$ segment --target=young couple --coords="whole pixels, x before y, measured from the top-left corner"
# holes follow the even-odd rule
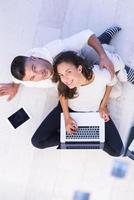
[[[6,83],[0,84],[0,96],[9,95],[8,100],[11,100],[17,93],[19,89],[20,84],[30,87],[46,88],[55,86],[51,80],[53,72],[53,65],[52,67],[54,57],[61,52],[67,50],[79,51],[80,55],[84,56],[89,62],[99,64],[103,69],[103,67],[108,69],[113,78],[114,70],[113,65],[111,61],[108,57],[104,49],[104,48],[109,50],[109,45],[104,47],[100,44],[109,44],[111,40],[117,32],[122,29],[118,27],[113,27],[108,29],[97,38],[94,33],[90,30],[85,30],[72,36],[68,38],[55,40],[47,44],[41,48],[35,48],[29,51],[24,55],[15,57],[12,62],[11,67],[11,73],[13,81],[12,83]],[[134,84],[134,71],[132,68],[125,66],[125,76],[124,73],[124,69],[122,72],[121,68],[118,74],[121,81],[128,81]],[[112,54],[111,55],[113,58]]]
[[[89,64],[91,55],[86,59],[82,57],[89,51],[89,49],[85,49],[83,54],[77,53],[73,51],[66,51],[59,54],[54,58],[53,67],[54,73],[52,78],[53,82],[58,82],[58,90],[59,94],[60,102],[45,119],[35,133],[32,138],[32,144],[36,147],[41,149],[57,145],[59,145],[60,141],[60,113],[63,112],[64,114],[65,124],[67,132],[74,135],[77,128],[77,122],[70,116],[69,112],[89,112],[91,111],[96,112],[98,111],[105,122],[105,138],[104,151],[113,156],[119,156],[124,153],[124,148],[118,131],[108,113],[107,106],[108,101],[112,86],[116,84],[116,77],[112,78],[112,80],[108,70],[104,68],[102,70],[97,64],[91,65]],[[114,65],[115,70],[117,73],[117,77],[123,81],[126,81],[127,77],[124,70],[125,66],[119,55],[114,53],[110,53],[106,51],[107,55],[112,61]],[[97,63],[97,58],[95,62]]]
[[[90,30],[84,31],[69,38],[62,40],[57,40],[50,43],[43,48],[39,49],[35,49],[25,56],[19,56],[14,59],[11,66],[11,72],[14,77],[14,83],[6,85],[1,83],[0,95],[9,95],[10,99],[14,97],[18,90],[20,82],[21,83],[27,86],[50,87],[55,84],[52,84],[52,75],[54,71],[53,80],[58,83],[58,89],[59,91],[61,104],[65,115],[66,127],[68,132],[73,133],[74,129],[77,129],[77,125],[75,121],[69,117],[69,112],[70,110],[77,111],[99,111],[101,116],[104,118],[106,125],[106,140],[104,150],[111,155],[118,156],[122,154],[123,146],[117,129],[108,115],[106,106],[111,89],[113,84],[115,84],[115,79],[111,81],[111,77],[109,73],[110,72],[113,79],[113,71],[111,59],[112,60],[119,79],[125,81],[133,82],[133,77],[129,78],[133,73],[132,69],[124,65],[120,57],[116,54],[106,52],[99,42],[108,44],[116,32],[120,30],[119,26],[107,30],[97,39]],[[61,108],[59,104],[47,117],[42,123],[32,138],[32,144],[38,148],[45,148],[50,146],[59,145],[59,139],[60,119]],[[63,52],[55,58],[54,57],[60,52],[67,49],[72,50],[80,50],[79,54],[86,57],[88,61],[93,57],[93,63],[99,64],[103,67],[108,69],[108,72],[106,69],[100,70],[98,66],[91,67],[82,57],[71,51]],[[93,50],[86,47],[82,48],[87,42],[95,49],[99,55],[98,59]],[[69,109],[68,108],[68,102],[69,104]],[[54,59],[54,64],[52,65]],[[126,72],[124,69],[125,66]]]

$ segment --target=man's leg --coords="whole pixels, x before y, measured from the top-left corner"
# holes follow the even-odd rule
[[[59,145],[60,139],[60,131],[59,133],[60,127],[60,119],[61,107],[59,103],[50,113],[44,120],[36,131],[31,140],[31,141],[33,145],[34,146],[41,149],[53,146]]]
[[[113,27],[112,27],[105,30],[98,38],[102,45],[103,44],[109,44],[111,40],[115,35],[115,34],[121,30],[121,28],[117,26]],[[127,81],[133,84],[134,84],[134,69],[129,67],[126,65],[125,64],[125,69],[127,73]]]
[[[119,68],[121,69],[117,72],[117,76],[121,83],[122,82],[128,82],[132,84],[134,84],[134,69],[126,65],[125,64],[124,68]]]
[[[127,154],[128,149],[132,142],[133,142],[134,138],[134,125],[132,128],[131,126],[130,132],[128,136],[127,143],[125,149],[124,156],[128,155]]]
[[[97,64],[99,65],[100,61],[99,56],[95,50],[91,47],[89,45],[85,45],[81,50],[80,53],[79,51],[80,56],[84,57],[88,64],[92,66],[92,65]],[[111,40],[117,32],[118,32],[122,29],[120,27],[114,26],[116,27],[112,27],[105,30],[98,38],[101,44],[109,44]]]
[[[105,151],[112,156],[121,156],[119,155],[123,154],[123,150],[124,150],[122,141],[121,140],[120,136],[117,129],[114,124],[112,120],[110,119],[109,121],[105,123],[105,138],[104,151]]]

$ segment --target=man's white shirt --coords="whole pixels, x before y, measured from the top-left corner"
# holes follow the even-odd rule
[[[100,104],[104,96],[106,90],[106,86],[110,86],[116,84],[116,81],[114,84],[113,81],[112,82],[111,77],[109,71],[105,69],[100,69],[98,65],[94,65],[93,71],[95,76],[93,82],[87,85],[77,87],[77,92],[76,97],[72,98],[73,99],[68,99],[68,103],[69,107],[70,108],[75,111],[83,112],[98,111],[99,109]]]

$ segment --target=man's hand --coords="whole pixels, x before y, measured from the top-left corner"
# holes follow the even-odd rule
[[[113,63],[111,61],[108,57],[107,55],[102,55],[104,56],[100,56],[100,66],[101,68],[105,68],[108,69],[109,73],[110,71],[111,77],[113,79],[115,74],[114,67]]]
[[[88,44],[93,48],[95,49],[95,50],[98,54],[100,58],[100,67],[103,68],[107,68],[109,71],[111,75],[112,80],[113,79],[115,72],[114,73],[114,68],[113,64],[106,54],[103,48],[103,47],[97,37],[93,34],[88,40]]]
[[[0,96],[10,95],[9,96],[7,100],[9,101],[12,100],[17,93],[19,88],[19,84],[11,83],[7,83],[9,84],[0,84]]]
[[[74,134],[77,130],[78,126],[77,128],[77,124],[75,120],[70,117],[67,119],[65,119],[65,124],[66,130],[68,134]]]
[[[99,110],[100,116],[105,120],[103,121],[108,122],[110,120],[107,109],[106,107],[102,107],[100,106]]]

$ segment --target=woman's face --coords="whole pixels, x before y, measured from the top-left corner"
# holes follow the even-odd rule
[[[61,81],[71,89],[76,87],[79,86],[80,86],[80,82],[82,73],[81,74],[82,70],[82,68],[81,64],[77,69],[73,64],[70,63],[64,62],[60,64],[57,67],[57,71],[60,77]]]

